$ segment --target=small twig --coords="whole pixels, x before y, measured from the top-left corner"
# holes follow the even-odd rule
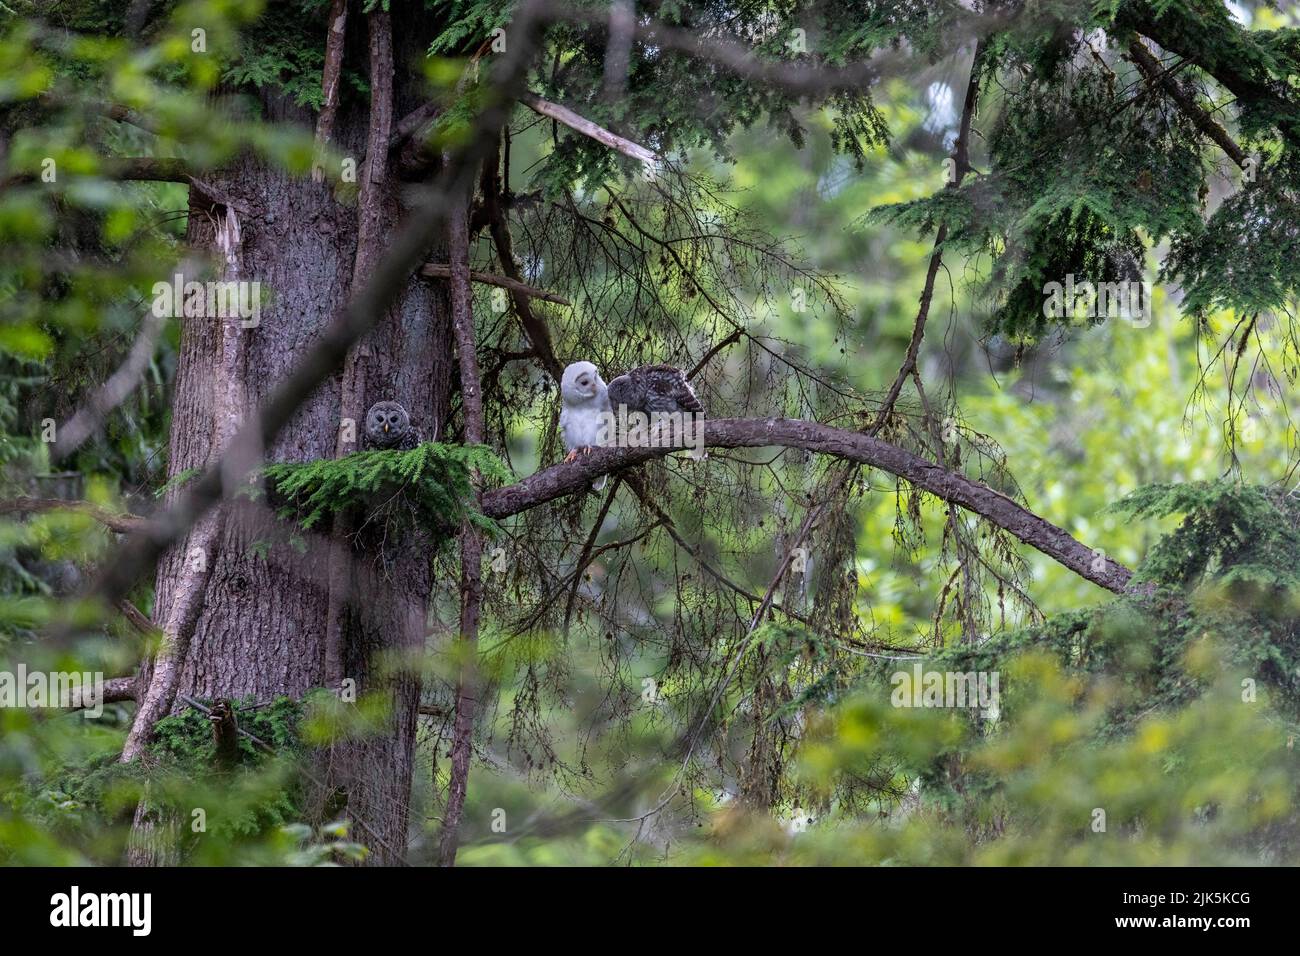
[[[518,294],[566,306],[573,305],[569,300],[558,294],[539,289],[512,278],[479,271],[471,271],[469,275],[472,281],[505,289]],[[450,265],[443,263],[428,263],[421,268],[421,274],[428,277],[447,279],[451,276]]]

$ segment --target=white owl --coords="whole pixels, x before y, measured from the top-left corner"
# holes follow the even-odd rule
[[[580,454],[590,453],[591,448],[607,444],[609,439],[610,405],[606,386],[594,364],[585,360],[568,365],[562,374],[561,387],[562,408],[559,423],[568,454],[564,461],[571,462]],[[594,490],[601,490],[605,485],[607,476],[603,475],[592,486]]]

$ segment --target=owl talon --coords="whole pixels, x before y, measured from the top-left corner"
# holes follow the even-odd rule
[[[569,452],[563,459],[564,463],[571,463],[576,460],[578,454],[578,450],[574,449]]]

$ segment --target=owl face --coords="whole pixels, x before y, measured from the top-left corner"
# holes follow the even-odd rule
[[[391,401],[375,403],[368,411],[365,420],[365,433],[371,443],[379,448],[395,446],[410,431],[410,421],[408,413],[401,404]]]
[[[563,400],[567,403],[577,403],[596,398],[605,384],[601,379],[596,367],[592,362],[581,361],[568,365],[562,374],[561,391]]]

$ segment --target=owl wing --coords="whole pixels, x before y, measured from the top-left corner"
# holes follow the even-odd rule
[[[703,414],[704,409],[682,370],[667,364],[643,366],[630,374],[640,376],[645,384],[645,411],[650,412],[673,412],[680,411]]]
[[[607,395],[611,409],[616,413],[621,405],[625,406],[630,410],[643,410],[644,398],[644,391],[639,388],[632,377],[633,373],[628,373],[617,377],[607,385]]]
[[[412,426],[405,433],[394,447],[400,450],[407,451],[415,449],[422,441],[422,436],[420,430]]]

